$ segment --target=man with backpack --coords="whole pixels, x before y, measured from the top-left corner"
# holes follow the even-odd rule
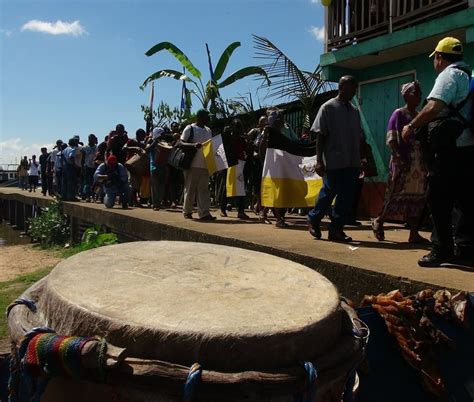
[[[426,140],[426,156],[429,174],[428,204],[430,208],[433,222],[432,251],[417,262],[422,267],[440,266],[442,263],[457,262],[471,265],[474,261],[474,214],[472,192],[472,183],[474,183],[474,136],[472,127],[473,111],[473,97],[470,91],[471,69],[463,60],[463,46],[457,38],[448,37],[441,40],[432,54],[434,67],[438,75],[425,107],[403,130],[402,137],[406,139],[415,134],[416,130],[425,129],[425,135],[419,135]],[[454,230],[452,217],[454,209],[457,214]]]
[[[196,123],[187,126],[184,130],[181,136],[181,147],[195,147],[197,150],[192,160],[190,168],[184,171],[184,177],[185,183],[183,213],[185,219],[192,219],[193,205],[196,200],[199,219],[202,221],[211,221],[215,219],[210,213],[209,209],[210,207],[209,175],[206,163],[201,149],[202,143],[212,138],[211,130],[206,126],[209,121],[209,114],[206,110],[202,109],[196,113]]]

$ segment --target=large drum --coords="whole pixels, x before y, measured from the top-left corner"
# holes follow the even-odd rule
[[[139,153],[137,153],[125,162],[125,166],[130,172],[134,176],[140,177],[144,175],[148,169],[149,161],[149,157],[147,153],[142,149]]]
[[[12,308],[8,317],[12,340],[19,347],[24,333],[33,327],[46,326],[63,335],[105,337],[109,348],[104,362],[106,374],[100,382],[84,379],[80,380],[57,376],[50,381],[42,401],[183,401],[186,380],[194,363],[200,364],[199,377],[187,400],[213,401],[293,401],[296,395],[308,395],[309,390],[315,391],[316,401],[335,401],[340,399],[347,381],[362,356],[363,339],[355,335],[351,313],[342,306],[336,289],[326,278],[306,267],[271,255],[230,247],[203,243],[160,241],[156,242],[135,242],[100,248],[78,254],[58,264],[49,276],[36,284],[23,295],[36,303],[35,312],[19,305]],[[82,364],[96,365],[85,355]]]
[[[161,141],[156,144],[156,157],[155,161],[158,166],[163,166],[167,164],[168,162],[169,157],[173,148],[170,144],[164,141]]]

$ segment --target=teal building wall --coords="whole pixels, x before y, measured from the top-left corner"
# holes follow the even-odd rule
[[[436,78],[433,62],[429,55],[434,49],[438,40],[445,36],[455,36],[459,32],[463,34],[459,38],[464,44],[464,60],[474,69],[474,7],[390,34],[384,35],[321,55],[321,64],[324,78],[331,81],[337,81],[342,75],[349,74],[354,75],[360,82],[359,92],[354,102],[359,108],[366,137],[372,148],[378,171],[378,177],[367,179],[363,196],[364,212],[373,217],[379,213],[384,197],[384,187],[387,177],[390,153],[386,143],[386,130],[389,118],[395,109],[404,106],[404,101],[400,94],[401,84],[417,79],[422,86],[423,100],[429,94]],[[396,60],[380,64],[377,60],[378,55],[388,51],[396,53]],[[358,66],[358,60],[363,60],[364,69]],[[414,44],[418,47],[414,56]],[[405,48],[405,53],[411,56],[403,57]],[[353,68],[347,68],[348,63]]]

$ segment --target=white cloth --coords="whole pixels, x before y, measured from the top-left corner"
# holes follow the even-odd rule
[[[207,127],[201,128],[194,123],[192,124],[193,132],[193,136],[192,140],[189,140],[191,133],[191,126],[189,125],[184,129],[180,139],[183,141],[193,143],[202,143],[211,139],[212,135],[211,129]],[[198,149],[194,158],[191,164],[191,168],[202,168],[207,169],[207,166],[202,149],[202,148]]]
[[[37,161],[33,162],[33,160],[29,166],[28,173],[29,176],[39,176],[39,164]]]

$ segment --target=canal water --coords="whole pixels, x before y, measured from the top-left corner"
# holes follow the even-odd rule
[[[20,234],[23,233],[19,230],[14,229],[4,221],[0,225],[0,249],[5,246],[23,244],[29,244],[31,241],[29,236]]]

